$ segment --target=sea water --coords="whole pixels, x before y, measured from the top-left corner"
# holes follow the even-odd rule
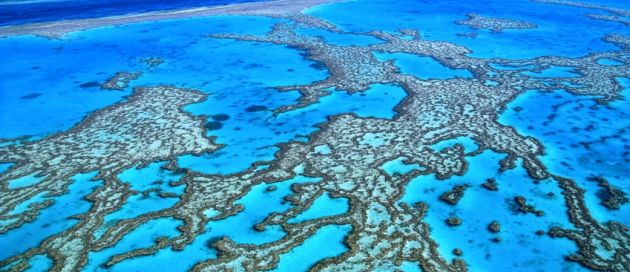
[[[253,162],[274,159],[278,143],[302,139],[333,115],[352,111],[361,117],[394,118],[396,105],[407,95],[400,86],[375,84],[360,95],[334,89],[317,104],[278,115],[272,110],[295,102],[299,95],[296,91],[279,92],[274,87],[304,84],[325,79],[330,73],[307,58],[302,50],[279,45],[207,38],[211,33],[264,34],[282,19],[253,16],[217,16],[132,24],[73,32],[61,39],[22,36],[0,39],[0,139],[30,136],[29,141],[66,131],[94,111],[125,100],[135,87],[164,84],[197,89],[209,95],[206,101],[186,106],[185,111],[214,122],[207,134],[226,146],[213,154],[185,155],[176,158],[179,166],[209,174],[229,174],[249,168]],[[431,236],[439,245],[439,252],[451,261],[455,247],[463,250],[463,258],[474,271],[527,271],[539,266],[554,271],[584,269],[574,263],[557,262],[578,249],[572,241],[535,235],[534,231],[555,226],[571,228],[558,186],[549,179],[536,185],[517,161],[517,168],[502,172],[498,162],[507,155],[488,151],[466,157],[471,166],[466,174],[439,181],[433,174],[412,179],[400,203],[427,202],[430,206],[424,221],[431,226]],[[394,32],[402,28],[419,30],[423,39],[452,42],[471,49],[471,57],[520,59],[551,55],[578,57],[593,51],[613,50],[617,47],[600,39],[606,33],[630,34],[622,24],[589,19],[583,16],[597,11],[557,5],[546,8],[526,0],[492,1],[492,5],[480,5],[478,1],[406,1],[358,0],[319,6],[306,11],[356,35],[304,28],[298,32],[340,46],[365,46],[383,42],[364,33],[374,30]],[[575,179],[580,187],[586,189],[585,201],[594,218],[601,222],[615,220],[630,225],[630,209],[627,204],[614,211],[601,205],[601,189],[588,177],[603,176],[614,186],[628,192],[627,136],[620,132],[629,125],[627,113],[630,79],[617,78],[625,88],[621,99],[606,105],[596,105],[592,97],[578,96],[562,91],[547,93],[531,90],[516,98],[499,118],[503,124],[516,127],[519,133],[539,138],[546,149],[541,159],[551,172]],[[132,271],[141,265],[150,270],[186,271],[199,261],[218,257],[210,243],[226,236],[238,243],[264,244],[282,239],[286,234],[280,226],[269,226],[261,233],[251,228],[273,212],[283,212],[292,207],[282,199],[292,194],[291,184],[320,180],[301,176],[274,184],[278,189],[267,193],[268,184],[257,185],[235,203],[243,205],[245,210],[221,220],[208,222],[205,232],[179,252],[167,247],[153,255],[129,259],[107,269],[114,271]],[[56,201],[29,223],[0,235],[0,244],[13,246],[0,253],[0,260],[28,250],[53,235],[68,230],[78,222],[68,217],[87,211],[92,205],[83,198],[102,184],[92,179],[96,172],[75,175],[67,193],[61,196],[38,195],[14,209],[13,214],[28,210],[28,205],[51,199]],[[282,255],[277,271],[302,271],[322,259],[340,255],[348,250],[343,241],[353,229],[348,225],[332,225],[321,228],[301,245]],[[165,216],[140,225],[111,247],[89,254],[86,270],[106,270],[100,265],[119,253],[151,246],[158,237],[176,238],[181,221]],[[161,168],[167,162],[154,162],[141,169],[129,168],[117,177],[138,192],[151,189],[180,195],[186,187],[169,185],[182,175]],[[451,69],[428,57],[374,52],[379,60],[393,60],[402,72],[424,79],[472,78],[470,71]],[[135,194],[123,207],[105,217],[106,225],[96,233],[100,235],[118,221],[174,206],[177,198],[161,198],[152,192],[147,198]],[[88,15],[76,11],[76,1],[64,1],[66,14],[50,13],[45,6],[53,3],[35,3],[37,16],[18,14],[6,19],[13,5],[0,4],[0,25],[47,20],[83,18]],[[469,13],[522,20],[538,24],[538,29],[508,30],[498,33],[455,24]],[[324,193],[315,200],[311,207],[290,221],[297,222],[342,214],[349,210],[348,199]],[[90,16],[118,15],[123,13],[208,5],[203,1],[176,1],[172,4],[138,6],[137,1],[127,1],[127,7],[116,1],[117,9],[110,11],[96,9]],[[121,91],[101,90],[100,85],[119,71],[138,71],[144,74]],[[404,156],[383,164],[383,170],[390,175],[404,174],[423,166],[404,164]],[[454,207],[439,200],[439,196],[456,185],[469,185],[462,200]],[[547,214],[542,217],[517,212],[512,201],[519,194]],[[438,142],[430,148],[438,150],[460,143],[469,154],[479,147],[469,136]],[[553,67],[538,73],[525,73],[537,77],[575,77],[571,67]],[[36,185],[44,176],[32,175],[8,182],[8,189]],[[53,265],[50,257],[38,254],[28,261],[34,270],[45,271]],[[498,192],[487,191],[479,185],[489,178],[497,179]],[[463,219],[462,227],[448,227],[444,221],[452,215]],[[486,228],[493,219],[501,223],[501,232],[492,235]],[[140,60],[157,56],[165,62],[152,68]],[[415,263],[404,262],[401,269],[412,272],[417,268]],[[619,60],[601,59],[599,65],[620,65]],[[13,166],[9,163],[0,163],[0,173]],[[596,1],[624,7],[624,2]],[[476,38],[466,37],[461,33],[476,33]],[[253,106],[263,110],[247,110]]]

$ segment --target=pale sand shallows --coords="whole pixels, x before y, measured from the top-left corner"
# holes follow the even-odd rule
[[[114,26],[132,23],[136,23],[169,19],[178,19],[203,16],[224,15],[255,15],[291,19],[299,22],[331,29],[335,27],[327,22],[305,15],[300,11],[321,4],[336,2],[340,0],[276,0],[274,1],[256,2],[235,4],[229,5],[167,11],[160,11],[107,17],[71,20],[37,23],[0,27],[0,38],[18,35],[36,35],[51,38],[58,38],[69,32],[79,31],[87,29],[108,26]]]

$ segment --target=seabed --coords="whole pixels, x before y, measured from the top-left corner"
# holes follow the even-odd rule
[[[0,26],[0,271],[589,271],[630,271],[630,43],[630,4],[622,1],[594,0],[579,2],[556,0],[474,1],[314,0],[276,0],[87,18],[61,18],[54,22],[31,22]]]

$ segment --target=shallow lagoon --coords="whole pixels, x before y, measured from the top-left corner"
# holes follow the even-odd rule
[[[468,158],[470,170],[463,176],[457,176],[444,180],[437,180],[434,175],[418,177],[410,182],[401,201],[411,204],[421,201],[426,202],[429,206],[425,220],[431,227],[431,236],[439,245],[440,253],[450,259],[454,258],[453,249],[458,248],[463,251],[462,258],[470,265],[470,269],[477,271],[530,271],[538,266],[555,271],[577,271],[581,268],[578,264],[557,262],[557,260],[577,249],[575,245],[569,241],[536,235],[536,231],[554,226],[571,227],[567,217],[561,192],[553,181],[543,181],[537,185],[527,175],[522,167],[504,172],[499,171],[499,161],[506,156],[488,150],[479,155]],[[456,185],[468,185],[463,198],[454,206],[440,200],[440,195]],[[530,204],[546,213],[543,217],[519,213],[513,199],[519,195],[524,196]],[[490,191],[480,186],[490,178],[495,179],[499,189],[498,191]],[[454,227],[448,226],[445,221],[453,215],[462,219],[462,225]],[[489,223],[499,221],[501,228],[500,232],[494,234],[488,230]],[[494,237],[500,237],[500,242],[493,242]],[[546,195],[553,192],[553,196]]]
[[[131,271],[140,267],[152,269],[163,269],[168,266],[169,271],[186,271],[198,262],[210,258],[216,258],[216,251],[207,244],[227,236],[238,243],[262,244],[271,242],[281,239],[286,233],[278,226],[267,226],[264,232],[254,231],[253,225],[262,222],[271,212],[283,212],[292,206],[282,199],[291,193],[290,186],[295,183],[315,182],[319,179],[308,178],[300,176],[293,179],[278,183],[274,183],[277,189],[271,192],[267,191],[268,184],[260,184],[252,188],[249,193],[235,203],[245,206],[243,210],[237,214],[218,221],[211,221],[206,227],[206,232],[196,238],[192,244],[188,245],[181,251],[175,251],[169,248],[161,250],[156,255],[140,257],[121,262],[112,267],[111,271]],[[103,259],[112,254],[108,251],[94,253],[95,258]],[[173,223],[169,226],[157,232],[161,235],[173,230]],[[179,259],[177,263],[172,262],[173,258]],[[138,235],[147,235],[138,231]],[[326,233],[334,235],[335,231]],[[106,256],[98,256],[103,254]]]
[[[400,29],[417,29],[422,33],[422,37],[429,40],[446,41],[465,46],[473,51],[471,56],[483,58],[495,58],[522,59],[550,55],[556,55],[578,57],[592,51],[601,51],[612,50],[616,47],[602,41],[601,37],[608,33],[628,34],[630,30],[619,23],[593,20],[581,15],[598,13],[598,11],[566,6],[535,3],[527,0],[507,1],[489,1],[481,2],[472,0],[458,1],[432,1],[428,0],[414,1],[360,0],[318,6],[308,10],[309,14],[331,21],[344,30],[356,32],[367,32],[376,29],[394,32]],[[487,30],[473,30],[465,26],[453,23],[466,18],[467,13],[476,13],[485,16],[522,20],[537,24],[538,29],[507,30],[502,33],[493,33]],[[478,37],[474,38],[457,35],[459,33],[470,33],[476,32]],[[604,1],[614,5],[614,1]]]
[[[459,77],[462,78],[469,78],[473,76],[469,71],[461,69],[452,69],[443,65],[431,57],[426,57],[404,53],[380,53],[376,52],[375,55],[380,61],[394,60],[396,66],[400,68],[401,73],[410,74],[422,79],[447,79]]]
[[[88,113],[119,101],[135,86],[169,84],[200,89],[209,92],[221,92],[225,89],[252,86],[257,89],[264,88],[261,77],[249,79],[248,84],[243,84],[243,74],[257,74],[246,70],[248,65],[256,64],[251,54],[232,54],[244,48],[228,41],[214,41],[203,37],[214,29],[218,32],[241,30],[251,33],[265,33],[276,20],[260,17],[232,17],[213,17],[128,25],[123,27],[108,27],[73,33],[61,40],[51,40],[32,36],[13,37],[0,40],[0,58],[4,59],[0,70],[0,128],[0,138],[11,138],[27,135],[43,136],[68,129],[83,119]],[[303,81],[285,70],[295,68],[294,63],[305,63],[298,58],[284,57],[294,51],[279,49],[277,58],[268,52],[273,46],[260,45],[261,55],[269,55],[271,59],[259,59],[258,64],[285,64],[289,67],[276,66],[277,82],[269,82],[267,86],[273,86],[280,81],[290,83],[305,83],[318,78],[317,73],[309,78],[309,73],[302,73],[307,78]],[[99,86],[119,71],[142,71],[144,76],[122,91],[102,91]],[[142,63],[141,59],[157,56],[164,59],[164,66],[154,70]],[[184,27],[197,32],[188,32],[184,35],[178,34],[178,27]],[[223,67],[235,67],[224,71]],[[78,61],[82,67],[77,69]]]
[[[11,230],[4,234],[0,235],[0,244],[7,245],[0,253],[0,259],[4,259],[17,253],[20,253],[38,244],[47,238],[53,235],[66,230],[70,228],[79,221],[68,217],[88,211],[91,206],[90,202],[83,199],[99,186],[100,182],[92,180],[96,173],[89,173],[87,174],[80,174],[74,177],[75,182],[68,188],[68,193],[61,196],[47,196],[43,194],[39,197],[33,198],[41,201],[32,201],[39,202],[51,199],[55,201],[53,204],[41,211],[35,220],[16,229]],[[43,264],[44,262],[36,262]]]
[[[627,192],[630,188],[627,182],[628,164],[628,138],[627,133],[618,133],[628,127],[629,123],[628,113],[625,109],[629,108],[630,81],[622,77],[617,80],[626,88],[620,95],[624,98],[613,102],[608,105],[598,105],[587,97],[578,97],[566,92],[545,93],[534,91],[524,94],[508,105],[509,110],[501,116],[500,122],[515,126],[521,133],[541,139],[545,146],[546,154],[541,158],[549,168],[555,173],[575,179],[581,187],[586,189],[585,199],[591,213],[599,221],[615,220],[630,225],[630,206],[622,205],[619,210],[610,210],[599,203],[603,200],[598,196],[600,189],[595,181],[588,181],[589,177],[601,176],[607,179],[610,184]]]
[[[329,72],[306,58],[301,50],[280,45],[208,38],[207,34],[218,33],[264,34],[274,23],[287,21],[262,17],[219,16],[145,23],[75,32],[60,41],[33,37],[15,37],[0,40],[0,56],[6,65],[0,66],[0,138],[12,138],[29,135],[35,140],[70,128],[91,112],[124,100],[134,87],[165,84],[198,89],[208,94],[207,101],[186,106],[185,111],[207,118],[207,134],[226,146],[212,154],[178,156],[178,166],[210,174],[229,174],[244,170],[257,161],[272,161],[280,143],[305,139],[332,115],[351,112],[360,117],[391,119],[398,115],[394,108],[408,95],[400,86],[375,84],[363,93],[348,94],[343,90],[333,89],[315,105],[281,114],[272,114],[273,109],[293,103],[299,96],[296,91],[279,92],[273,87],[309,83],[326,78]],[[400,202],[412,203],[426,201],[430,207],[424,221],[431,225],[431,237],[440,244],[439,252],[452,261],[454,247],[464,250],[463,258],[474,271],[529,271],[540,266],[552,270],[583,270],[578,264],[557,262],[578,249],[572,241],[534,235],[536,230],[557,226],[570,228],[559,188],[549,179],[536,186],[518,162],[518,168],[502,172],[497,169],[505,154],[488,151],[470,156],[479,146],[467,136],[436,143],[431,148],[439,151],[458,143],[465,146],[471,169],[464,175],[438,181],[433,175],[414,178]],[[614,46],[599,40],[604,33],[630,33],[627,29],[611,22],[595,21],[574,14],[586,14],[584,9],[560,6],[544,11],[528,1],[497,2],[490,8],[469,1],[459,2],[445,1],[429,5],[425,2],[361,0],[311,8],[309,13],[333,22],[343,30],[365,32],[377,29],[392,32],[400,28],[419,29],[424,39],[449,41],[471,48],[473,57],[521,59],[546,55],[580,56],[592,51],[614,50]],[[587,191],[585,200],[593,216],[599,221],[617,220],[630,225],[630,209],[626,204],[618,210],[608,210],[600,204],[600,188],[587,177],[604,175],[615,187],[630,191],[624,179],[628,164],[626,138],[621,132],[627,126],[628,90],[627,86],[622,100],[603,106],[594,104],[591,97],[577,97],[562,91],[551,93],[528,91],[509,104],[499,121],[542,141],[547,151],[541,158],[553,173],[573,178]],[[317,181],[321,179],[298,176],[272,185],[278,188],[270,193],[268,184],[258,184],[237,201],[245,210],[224,219],[208,223],[206,231],[180,252],[165,247],[154,255],[129,259],[106,269],[100,265],[114,255],[151,246],[158,237],[177,237],[181,221],[169,217],[152,220],[138,227],[112,247],[89,254],[86,270],[134,271],[141,265],[145,269],[185,271],[201,260],[216,258],[216,250],[207,244],[225,236],[238,243],[265,244],[282,239],[286,234],[281,226],[269,226],[262,233],[251,228],[272,213],[285,211],[292,206],[282,199],[292,194],[291,184]],[[83,198],[101,184],[92,174],[79,174],[66,195],[52,197],[41,194],[17,207],[15,213],[27,210],[29,204],[55,198],[55,204],[43,210],[34,221],[0,236],[0,244],[20,244],[0,255],[0,260],[34,246],[49,236],[71,228],[77,221],[68,217],[88,210],[91,204]],[[178,201],[177,197],[161,198],[156,192],[183,194],[186,185],[173,186],[168,183],[182,176],[162,168],[166,162],[154,162],[142,168],[126,170],[117,177],[136,191],[157,190],[147,196],[133,195],[123,207],[105,217],[106,224],[97,231],[97,236],[118,220],[129,218],[171,207]],[[340,255],[349,250],[343,242],[353,229],[348,225],[331,225],[322,228],[300,246],[281,255],[277,271],[305,270],[320,260]],[[449,69],[432,58],[399,53],[388,54],[374,52],[379,61],[392,60],[403,72],[425,79],[473,78],[469,71]],[[532,21],[540,26],[535,30],[507,30],[500,34],[454,24],[469,12]],[[347,197],[335,198],[326,193],[289,223],[343,214],[350,209]],[[364,46],[383,42],[364,34],[343,34],[314,29],[304,29],[299,32],[341,46]],[[104,91],[98,86],[118,71],[141,71],[143,75],[121,91]],[[516,213],[512,199],[519,194],[547,214],[542,217]],[[440,201],[439,196],[454,185],[470,185],[461,201],[455,207]],[[403,175],[422,166],[405,164],[403,156],[383,164],[383,171],[390,175]],[[540,73],[523,73],[535,77],[574,77],[570,67],[554,66]],[[28,260],[34,270],[47,270],[53,264],[47,256],[38,255]],[[9,182],[9,188],[32,186],[40,180],[35,174]],[[497,180],[501,191],[491,193],[479,185],[490,177]],[[461,227],[448,227],[444,221],[454,214],[464,220]],[[492,219],[501,222],[501,230],[497,235],[486,229]],[[154,67],[140,61],[152,57],[162,58],[164,63]],[[401,270],[416,271],[417,263],[403,262]],[[599,65],[620,66],[618,60],[602,59]],[[13,164],[1,163],[0,174]],[[622,85],[630,86],[628,79],[619,78]],[[458,34],[477,33],[475,39]],[[365,18],[370,12],[383,15]],[[603,140],[583,145],[594,138]],[[317,152],[331,152],[322,146]],[[501,243],[493,242],[494,237],[501,237]],[[501,258],[505,253],[515,258]],[[545,20],[552,15],[558,20]]]
[[[33,134],[38,138],[70,128],[90,112],[121,100],[136,86],[167,84],[200,89],[209,93],[211,100],[185,108],[193,113],[206,115],[227,114],[229,118],[222,129],[207,132],[229,147],[208,157],[182,157],[179,162],[182,166],[213,173],[225,173],[245,169],[253,162],[263,159],[272,159],[277,148],[260,148],[311,133],[329,114],[353,111],[369,117],[391,118],[396,113],[391,110],[406,94],[397,86],[376,86],[364,95],[349,95],[344,92],[334,92],[319,104],[274,118],[269,111],[255,112],[245,111],[250,105],[265,105],[269,110],[293,102],[297,97],[295,92],[278,92],[271,88],[280,85],[301,84],[324,78],[328,72],[313,67],[312,62],[303,59],[299,51],[282,46],[211,39],[203,36],[214,32],[248,32],[253,34],[267,32],[276,20],[260,17],[228,16],[137,24],[122,27],[104,28],[74,33],[62,40],[50,40],[34,37],[19,37],[0,40],[4,58],[7,62],[0,85],[2,126],[0,137],[9,138]],[[266,233],[255,233],[250,227],[271,213],[287,205],[279,205],[260,210],[248,208],[239,215],[211,225],[208,237],[217,237],[225,233],[237,241],[261,243],[279,239],[283,232],[271,226]],[[148,244],[149,233],[160,236],[171,236],[177,224],[169,220],[145,223],[113,248],[93,254],[95,259],[88,264],[95,269],[100,262],[121,251]],[[133,195],[127,205],[104,218],[108,226],[116,221],[172,206],[178,199],[163,199],[152,193],[147,197]],[[167,183],[163,176],[155,176],[160,170],[160,164],[151,164],[147,169],[130,169],[118,178],[131,183],[134,190],[151,189],[137,182],[147,183],[159,178]],[[98,86],[114,74],[110,71],[142,71],[143,75],[122,91],[104,91]],[[200,236],[197,243],[178,255],[195,256],[190,258],[191,265],[215,253],[206,248],[204,238]],[[33,223],[34,228],[24,227],[0,236],[3,240],[24,239],[24,233],[40,228],[43,223]],[[50,232],[39,232],[40,239],[28,238],[29,242],[7,254],[17,253],[52,234],[63,230],[61,225]],[[278,185],[278,190],[257,201],[276,196],[277,202],[289,193],[288,185]],[[165,62],[156,68],[140,63],[141,58],[161,57]],[[39,215],[37,222],[45,220],[47,212],[58,213],[55,207],[66,205],[60,201]],[[164,251],[152,260],[158,268],[162,259],[168,263],[172,256]],[[36,178],[28,177],[21,181],[12,181],[11,186],[24,186],[37,182]],[[349,100],[357,100],[343,108],[332,108],[327,105]],[[255,187],[249,199],[262,197],[262,187]],[[125,270],[134,266],[133,262],[124,262],[112,268]],[[181,26],[199,31],[181,36],[178,31]],[[76,202],[82,197],[71,192],[63,198]],[[76,69],[75,64],[66,59],[82,59],[82,69]],[[33,266],[48,265],[43,260],[37,259],[32,261]],[[230,226],[235,223],[245,228],[236,233]],[[385,100],[391,101],[388,107],[376,107]],[[51,78],[62,78],[53,85],[47,84]],[[251,139],[251,131],[257,131],[260,137]],[[243,155],[237,160],[233,160],[235,155]],[[197,169],[195,163],[204,164]],[[243,223],[247,217],[251,224]],[[37,90],[36,96],[29,90]],[[254,203],[245,207],[259,206]],[[3,163],[3,168],[11,166]]]

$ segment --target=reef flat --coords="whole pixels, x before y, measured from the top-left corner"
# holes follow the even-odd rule
[[[139,53],[121,58],[122,67],[95,73],[101,80],[79,84],[77,88],[128,96],[87,114],[71,128],[32,137],[2,139],[0,143],[0,244],[11,249],[0,255],[0,267],[12,271],[35,269],[57,271],[128,271],[140,268],[176,271],[533,271],[630,271],[630,216],[627,179],[629,157],[627,100],[630,95],[630,29],[616,21],[575,13],[573,9],[597,10],[624,17],[630,10],[568,1],[517,1],[514,10],[553,5],[577,18],[572,24],[617,31],[589,32],[597,42],[581,44],[579,57],[565,52],[522,58],[505,57],[497,50],[475,55],[476,47],[500,47],[506,38],[516,42],[545,29],[568,25],[560,21],[550,27],[546,17],[492,13],[469,3],[441,15],[443,28],[423,28],[434,7],[427,3],[396,4],[391,1],[302,1],[251,3],[215,8],[0,28],[0,46],[22,38],[13,35],[37,35],[59,39],[32,38],[56,45],[94,39],[101,46],[122,37],[138,35]],[[388,16],[360,26],[343,23],[350,9],[375,18],[388,11],[417,17],[392,26]],[[55,206],[66,202],[85,202],[75,212]],[[50,220],[47,210],[62,211],[63,219]],[[512,47],[527,50],[531,45],[524,42]],[[47,95],[24,94],[28,101]],[[75,74],[83,82],[95,75]],[[493,3],[501,10],[513,4]],[[556,33],[542,38],[556,41]]]
[[[500,32],[506,29],[532,29],[538,27],[534,24],[525,22],[502,18],[491,18],[485,17],[475,14],[468,14],[469,19],[460,21],[458,23],[463,25],[467,25],[475,29],[489,29],[495,32]]]

